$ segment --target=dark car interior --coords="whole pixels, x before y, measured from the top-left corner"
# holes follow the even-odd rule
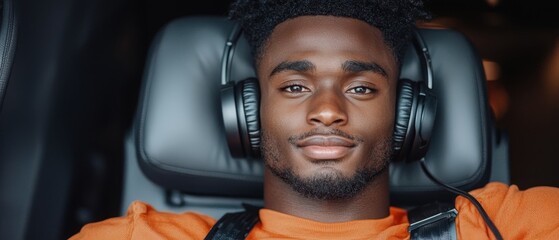
[[[134,200],[145,201],[161,211],[199,211],[218,218],[225,213],[242,209],[241,203],[262,204],[262,161],[232,157],[223,120],[220,91],[224,75],[237,82],[255,75],[247,42],[242,36],[236,41],[228,71],[223,71],[226,43],[234,29],[234,23],[226,18],[229,1],[87,1],[60,0],[50,1],[23,0],[17,1],[3,0],[0,35],[0,100],[0,196],[1,202],[0,239],[66,239],[78,232],[85,224],[125,214],[127,206]],[[553,20],[555,5],[546,1],[521,2],[517,1],[457,1],[450,5],[445,1],[432,0],[428,4],[436,17],[431,23],[419,25],[419,32],[429,50],[433,78],[430,84],[438,99],[430,145],[425,161],[432,173],[447,184],[468,191],[493,181],[516,184],[523,188],[540,185],[559,186],[559,177],[552,171],[558,167],[554,150],[557,145],[559,106],[559,23]],[[390,165],[391,204],[408,208],[435,201],[449,201],[455,196],[429,180],[417,162],[410,163],[398,162]],[[410,44],[401,68],[401,77],[425,82],[425,69],[421,54]]]

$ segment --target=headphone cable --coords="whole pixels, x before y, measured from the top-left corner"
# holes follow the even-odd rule
[[[462,196],[466,198],[475,206],[486,223],[494,235],[497,240],[503,240],[502,236],[479,202],[473,196],[466,192],[457,188],[451,186],[443,183],[432,175],[427,168],[423,157],[420,161],[421,166],[423,170],[430,180],[431,180],[442,187],[449,191]]]

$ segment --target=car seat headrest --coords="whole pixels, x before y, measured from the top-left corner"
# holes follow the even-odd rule
[[[220,96],[221,80],[221,60],[226,40],[235,24],[224,17],[212,16],[196,16],[176,19],[165,26],[154,39],[147,59],[138,111],[135,121],[136,150],[142,171],[149,179],[165,188],[178,190],[194,194],[256,198],[262,197],[263,177],[263,161],[231,157],[223,125]],[[437,114],[429,148],[425,160],[432,173],[447,184],[467,190],[475,188],[488,182],[491,164],[491,135],[493,126],[491,121],[481,60],[472,45],[464,35],[452,29],[427,29],[421,28],[420,32],[430,52],[433,72],[433,90],[438,99]],[[395,162],[390,165],[390,188],[392,203],[425,202],[449,195],[425,176],[418,163]],[[242,36],[236,46],[231,68],[231,79],[237,81],[256,76],[248,43]],[[401,78],[420,79],[422,72],[417,55],[411,44],[402,63]]]

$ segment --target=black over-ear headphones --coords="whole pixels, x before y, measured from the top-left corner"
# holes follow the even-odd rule
[[[260,154],[260,124],[259,120],[260,116],[259,110],[260,104],[260,91],[257,78],[249,78],[237,83],[230,80],[231,65],[235,47],[242,31],[240,25],[236,24],[227,40],[222,58],[221,75],[221,80],[222,86],[221,91],[222,113],[228,144],[231,154],[235,158],[259,158]]]
[[[409,162],[418,160],[424,157],[428,148],[435,119],[437,104],[437,99],[432,92],[433,74],[429,52],[421,36],[418,31],[414,31],[413,43],[423,70],[423,78],[420,82],[407,79],[399,79],[397,93],[396,116],[393,138],[393,160]],[[221,90],[222,112],[228,145],[232,156],[236,158],[249,158],[256,159],[260,157],[260,126],[259,117],[260,99],[258,79],[254,78],[249,78],[236,83],[230,79],[231,64],[236,44],[241,35],[241,27],[236,24],[227,40],[222,58],[221,75],[222,86]]]

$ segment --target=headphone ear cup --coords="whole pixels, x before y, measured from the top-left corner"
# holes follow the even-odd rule
[[[413,126],[413,121],[415,117],[414,110],[416,103],[416,85],[417,83],[408,79],[400,79],[398,82],[397,95],[396,112],[393,139],[393,160],[397,161],[404,160],[409,150],[410,142],[410,126]]]
[[[240,129],[237,103],[236,94],[236,86],[235,82],[228,82],[226,85],[222,85],[220,94],[221,100],[221,108],[222,112],[223,124],[226,136],[229,151],[232,157],[237,158],[241,158],[245,156],[241,141],[241,129]]]
[[[406,160],[410,161],[419,160],[425,156],[429,147],[435,123],[438,101],[433,91],[422,82],[418,83],[417,104],[416,110],[412,110],[415,114],[414,120],[411,121],[415,124],[413,130],[410,150]]]
[[[229,151],[234,158],[256,158],[260,157],[260,90],[258,84],[258,79],[254,78],[248,78],[237,83],[230,82],[222,86],[221,91],[221,109]]]
[[[260,158],[260,147],[261,143],[260,134],[260,115],[259,111],[260,105],[260,95],[258,81],[256,78],[250,78],[241,82],[241,92],[240,97],[242,97],[242,106],[244,109],[244,115],[246,126],[246,131],[241,131],[246,133],[246,140],[242,143],[249,147],[244,149],[248,150],[248,155],[253,158]],[[245,138],[243,135],[242,138]]]
[[[222,114],[228,146],[231,154],[234,158],[259,158],[260,154],[260,136],[259,107],[260,95],[258,81],[256,78],[249,78],[237,83],[230,82],[222,86],[221,91]]]

